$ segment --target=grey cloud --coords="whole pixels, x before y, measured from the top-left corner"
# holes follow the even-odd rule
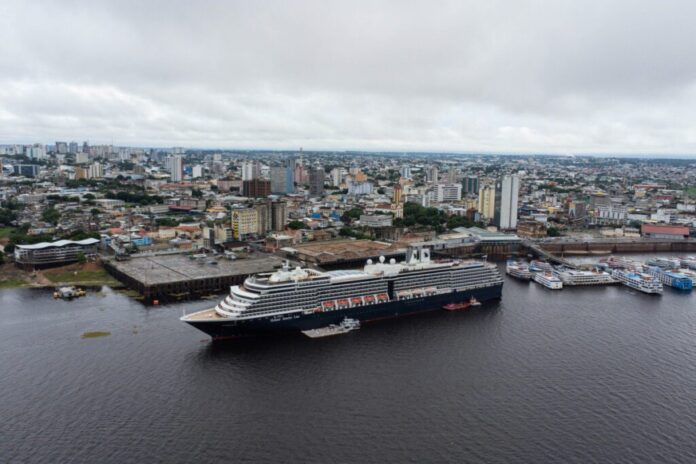
[[[353,148],[402,150],[591,152],[696,152],[696,60],[696,31],[691,24],[696,5],[685,1],[558,1],[414,2],[214,2],[166,1],[40,2],[5,1],[0,9],[0,143],[71,138],[131,144],[288,148]]]

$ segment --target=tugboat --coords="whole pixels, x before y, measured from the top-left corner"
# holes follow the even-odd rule
[[[66,287],[61,287],[57,288],[53,294],[54,300],[59,298],[69,300],[73,298],[84,296],[86,295],[85,290],[79,288],[74,286],[70,286]]]
[[[481,303],[472,296],[469,301],[458,303],[450,303],[443,306],[443,309],[450,311],[454,311],[466,309],[470,307],[481,306]]]

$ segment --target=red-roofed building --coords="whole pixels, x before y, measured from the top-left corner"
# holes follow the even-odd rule
[[[686,239],[689,235],[689,228],[685,226],[676,226],[656,224],[641,224],[641,235],[647,238],[670,239]]]
[[[651,190],[665,189],[666,185],[662,184],[650,183],[646,183],[644,184],[634,184],[633,187],[634,189]]]

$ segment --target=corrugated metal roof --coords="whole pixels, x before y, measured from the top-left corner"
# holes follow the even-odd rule
[[[17,245],[17,248],[32,250],[48,248],[53,247],[62,247],[68,245],[81,245],[85,246],[99,243],[99,239],[90,238],[78,241],[66,240],[61,240],[53,242],[43,242],[35,244],[25,245]]]
[[[662,233],[678,235],[689,235],[689,228],[684,226],[674,226],[651,224],[642,224],[641,231],[644,233]]]

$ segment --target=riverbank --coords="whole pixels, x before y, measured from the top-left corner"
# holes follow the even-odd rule
[[[123,285],[108,273],[99,262],[89,262],[87,263],[77,263],[65,266],[54,268],[32,271],[25,271],[16,267],[11,262],[0,266],[0,289],[15,288],[33,288],[54,287],[64,285],[91,286],[108,286],[116,288]]]

